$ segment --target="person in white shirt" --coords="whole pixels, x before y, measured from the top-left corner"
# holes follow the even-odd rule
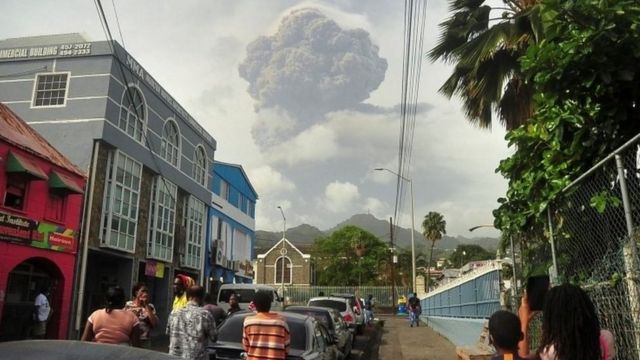
[[[35,308],[34,316],[35,324],[33,331],[33,337],[37,339],[44,339],[46,336],[47,324],[52,312],[48,299],[49,293],[49,286],[43,286],[40,292],[36,297],[34,304]]]

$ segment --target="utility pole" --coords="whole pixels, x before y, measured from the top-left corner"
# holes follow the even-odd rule
[[[396,296],[396,289],[395,268],[396,258],[394,244],[393,239],[394,241],[393,232],[394,234],[393,227],[393,220],[390,216],[390,245],[391,261],[392,283],[392,314],[395,314]]]

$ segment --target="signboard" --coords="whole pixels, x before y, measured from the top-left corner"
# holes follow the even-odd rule
[[[165,265],[161,262],[157,262],[152,260],[148,260],[145,265],[145,275],[151,277],[163,278],[164,276]]]
[[[68,57],[90,55],[91,53],[91,43],[75,43],[73,44],[54,45],[46,46],[42,46],[23,48],[16,48],[0,49],[0,60],[7,59],[23,59],[49,57]]]
[[[60,225],[42,222],[8,213],[0,212],[0,240],[20,243],[26,245],[38,248],[58,251],[63,252],[75,253],[77,244],[74,230],[66,228]]]

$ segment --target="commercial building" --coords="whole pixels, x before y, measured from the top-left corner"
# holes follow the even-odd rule
[[[175,273],[186,273],[204,284],[203,274],[208,207],[211,202],[211,173],[216,142],[172,96],[117,42],[88,42],[78,34],[0,40],[0,99],[22,117],[75,164],[88,173],[78,277],[74,329],[80,331],[89,313],[103,305],[103,296],[108,287],[118,285],[128,291],[134,282],[143,281],[150,287],[152,299],[162,322],[156,331],[162,332],[172,303],[172,283]]]
[[[205,270],[209,277],[208,290],[215,293],[219,285],[223,283],[253,283],[253,268],[252,261],[255,257],[254,251],[255,245],[255,206],[258,196],[242,166],[234,164],[230,164],[216,161],[213,168],[213,201],[209,214],[210,232],[208,244],[208,259]]]
[[[7,107],[0,102],[0,340],[24,339],[30,336],[34,301],[43,286],[51,288],[50,306],[54,310],[47,328],[47,338],[66,338],[69,316],[72,304],[72,291],[74,279],[74,267],[77,250],[77,235],[80,224],[85,177],[83,173]]]

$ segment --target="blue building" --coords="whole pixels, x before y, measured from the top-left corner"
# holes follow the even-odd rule
[[[90,311],[103,306],[104,293],[109,286],[118,285],[129,290],[134,282],[143,281],[148,285],[161,323],[154,331],[161,333],[172,306],[172,285],[175,274],[187,274],[203,285],[207,282],[203,270],[206,259],[206,232],[208,208],[211,202],[211,177],[216,141],[131,54],[116,42],[89,42],[77,33],[0,40],[0,100],[21,116],[48,141],[88,175],[78,253],[73,331],[81,331]]]
[[[212,204],[209,210],[209,238],[207,249],[207,256],[208,260],[205,264],[205,273],[209,277],[208,290],[215,293],[221,283],[253,283],[254,271],[252,261],[255,257],[255,206],[258,196],[242,166],[214,161],[212,187],[213,193]]]

